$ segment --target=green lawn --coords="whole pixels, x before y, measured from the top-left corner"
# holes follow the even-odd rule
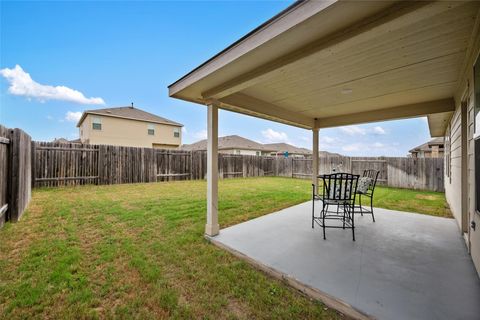
[[[203,237],[206,209],[204,180],[167,183],[84,187],[34,190],[31,205],[20,223],[6,225],[0,232],[0,317],[8,319],[33,317],[42,318],[140,318],[266,319],[335,319],[343,317],[319,303],[312,301],[278,281],[271,279],[228,253],[209,244]],[[222,227],[234,224],[308,200],[310,192],[310,181],[284,178],[251,178],[220,181],[220,223]],[[392,189],[378,189],[376,206],[448,216],[443,194]]]

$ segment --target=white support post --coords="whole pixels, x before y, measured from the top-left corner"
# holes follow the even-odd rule
[[[312,147],[312,182],[315,186],[315,191],[318,192],[318,177],[317,179],[319,168],[319,130],[319,128],[312,129],[313,134],[312,141],[313,146]]]
[[[207,134],[208,138],[207,143],[207,221],[205,231],[206,235],[211,236],[215,236],[219,234],[218,213],[218,134],[218,106],[214,104],[208,104],[207,127]]]

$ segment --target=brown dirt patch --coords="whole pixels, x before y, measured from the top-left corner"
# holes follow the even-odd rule
[[[418,194],[414,197],[417,199],[428,200],[433,201],[437,200],[437,197],[433,195],[428,195]]]

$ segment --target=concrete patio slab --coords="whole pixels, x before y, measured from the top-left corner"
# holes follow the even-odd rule
[[[224,229],[213,240],[220,245],[230,248],[269,268],[338,299],[369,316],[380,319],[476,319],[480,313],[480,281],[455,221],[451,219],[375,208],[376,222],[372,222],[371,216],[356,216],[356,242],[352,241],[351,230],[327,229],[327,240],[323,240],[321,227],[311,228],[311,203],[308,202]]]

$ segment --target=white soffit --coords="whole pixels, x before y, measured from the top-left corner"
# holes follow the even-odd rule
[[[307,1],[293,7],[292,11],[284,14],[259,31],[263,37],[254,34],[173,84],[169,88],[172,97],[200,103],[217,102],[221,108],[308,128],[328,126],[337,122],[338,117],[350,118],[348,124],[368,120],[366,114],[380,111],[384,118],[379,120],[395,119],[399,113],[404,117],[427,115],[421,112],[452,112],[455,105],[451,101],[470,40],[480,2],[393,2],[379,1],[370,2],[336,1],[327,2]],[[408,106],[409,112],[401,111],[402,106]],[[435,109],[436,102],[443,107]]]

